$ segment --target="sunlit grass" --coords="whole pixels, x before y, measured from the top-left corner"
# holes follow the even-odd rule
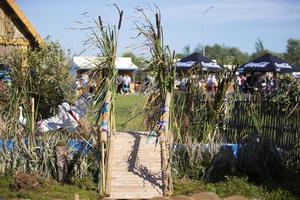
[[[142,131],[146,129],[145,127],[144,121],[145,115],[142,109],[143,109],[143,105],[145,104],[146,98],[144,95],[134,95],[136,94],[124,95],[119,94],[117,95],[116,96],[116,108],[115,112],[116,118],[116,123],[117,131],[138,131],[136,130]],[[136,113],[140,113],[138,116],[129,121],[128,120],[132,118]]]

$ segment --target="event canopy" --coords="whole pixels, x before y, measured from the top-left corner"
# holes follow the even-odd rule
[[[253,72],[267,72],[286,73],[291,73],[294,71],[294,67],[288,63],[273,55],[269,54],[266,54],[262,56],[239,67],[238,72],[242,73]]]
[[[102,58],[101,57],[87,56],[74,56],[73,59],[73,65],[72,67],[76,70],[84,69],[87,70],[91,69],[96,67],[96,65],[101,63]],[[126,71],[134,71],[138,69],[138,67],[132,62],[132,58],[130,57],[117,57],[115,62],[116,68],[119,71],[125,70]]]
[[[300,66],[294,66],[294,72],[300,72]]]
[[[200,66],[201,71],[217,72],[222,71],[222,68],[215,62],[206,57],[205,57],[198,53],[194,53],[182,59],[176,64],[176,68],[180,70],[186,70],[190,69],[194,66]]]
[[[293,74],[295,78],[300,79],[300,66],[294,66],[294,70]]]

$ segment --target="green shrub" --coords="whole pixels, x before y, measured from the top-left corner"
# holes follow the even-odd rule
[[[11,89],[19,93],[25,90],[25,94],[21,97],[24,101],[25,96],[35,97],[36,101],[37,109],[39,113],[43,118],[48,117],[55,113],[57,109],[57,105],[61,104],[64,101],[70,101],[72,94],[72,78],[70,74],[70,56],[63,50],[58,42],[53,42],[48,39],[47,38],[45,44],[34,49],[18,50],[12,53],[7,63],[12,69],[11,73],[12,85]]]
[[[175,182],[174,187],[174,196],[182,194],[187,195],[191,195],[191,194],[203,191],[212,192],[223,198],[233,195],[241,195],[253,199],[276,200],[294,200],[299,199],[288,191],[280,188],[272,191],[267,191],[264,187],[255,185],[251,183],[249,183],[247,179],[243,178],[232,177],[227,179],[227,180],[223,182],[213,183],[206,183],[202,181],[195,180],[191,181],[192,180],[186,181],[179,181]]]

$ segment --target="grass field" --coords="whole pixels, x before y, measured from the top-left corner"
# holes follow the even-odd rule
[[[117,94],[116,99],[116,108],[115,112],[116,116],[116,121],[117,131],[137,131],[135,130],[143,131],[145,130],[144,117],[143,108],[146,98],[144,95],[133,95],[135,94],[125,95]],[[129,121],[128,120],[132,118],[134,114],[140,112],[140,114],[133,119]]]

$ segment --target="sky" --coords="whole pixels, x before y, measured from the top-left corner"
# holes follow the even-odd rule
[[[182,52],[184,47],[189,44],[192,50],[199,44],[212,45],[217,43],[223,45],[231,47],[237,47],[246,52],[251,53],[255,51],[255,43],[258,38],[262,40],[265,48],[275,52],[286,52],[287,40],[291,38],[300,39],[300,0],[168,0],[155,0],[151,1],[141,0],[121,0],[117,1],[105,0],[15,0],[21,9],[42,37],[50,36],[52,40],[58,40],[64,49],[70,49],[72,54],[77,55],[84,50],[83,41],[87,38],[87,34],[86,30],[79,30],[82,26],[81,22],[88,23],[100,15],[107,23],[117,24],[117,10],[111,5],[115,3],[124,11],[124,19],[119,39],[118,54],[131,51],[137,54],[140,54],[138,46],[142,44],[142,39],[136,39],[137,32],[134,27],[133,21],[137,19],[137,13],[134,11],[137,6],[145,9],[149,15],[150,18],[154,19],[153,8],[153,3],[160,8],[162,15],[162,22],[165,44],[178,53]],[[94,50],[85,52],[84,55],[94,55],[98,52]],[[210,9],[205,13],[208,8]]]

